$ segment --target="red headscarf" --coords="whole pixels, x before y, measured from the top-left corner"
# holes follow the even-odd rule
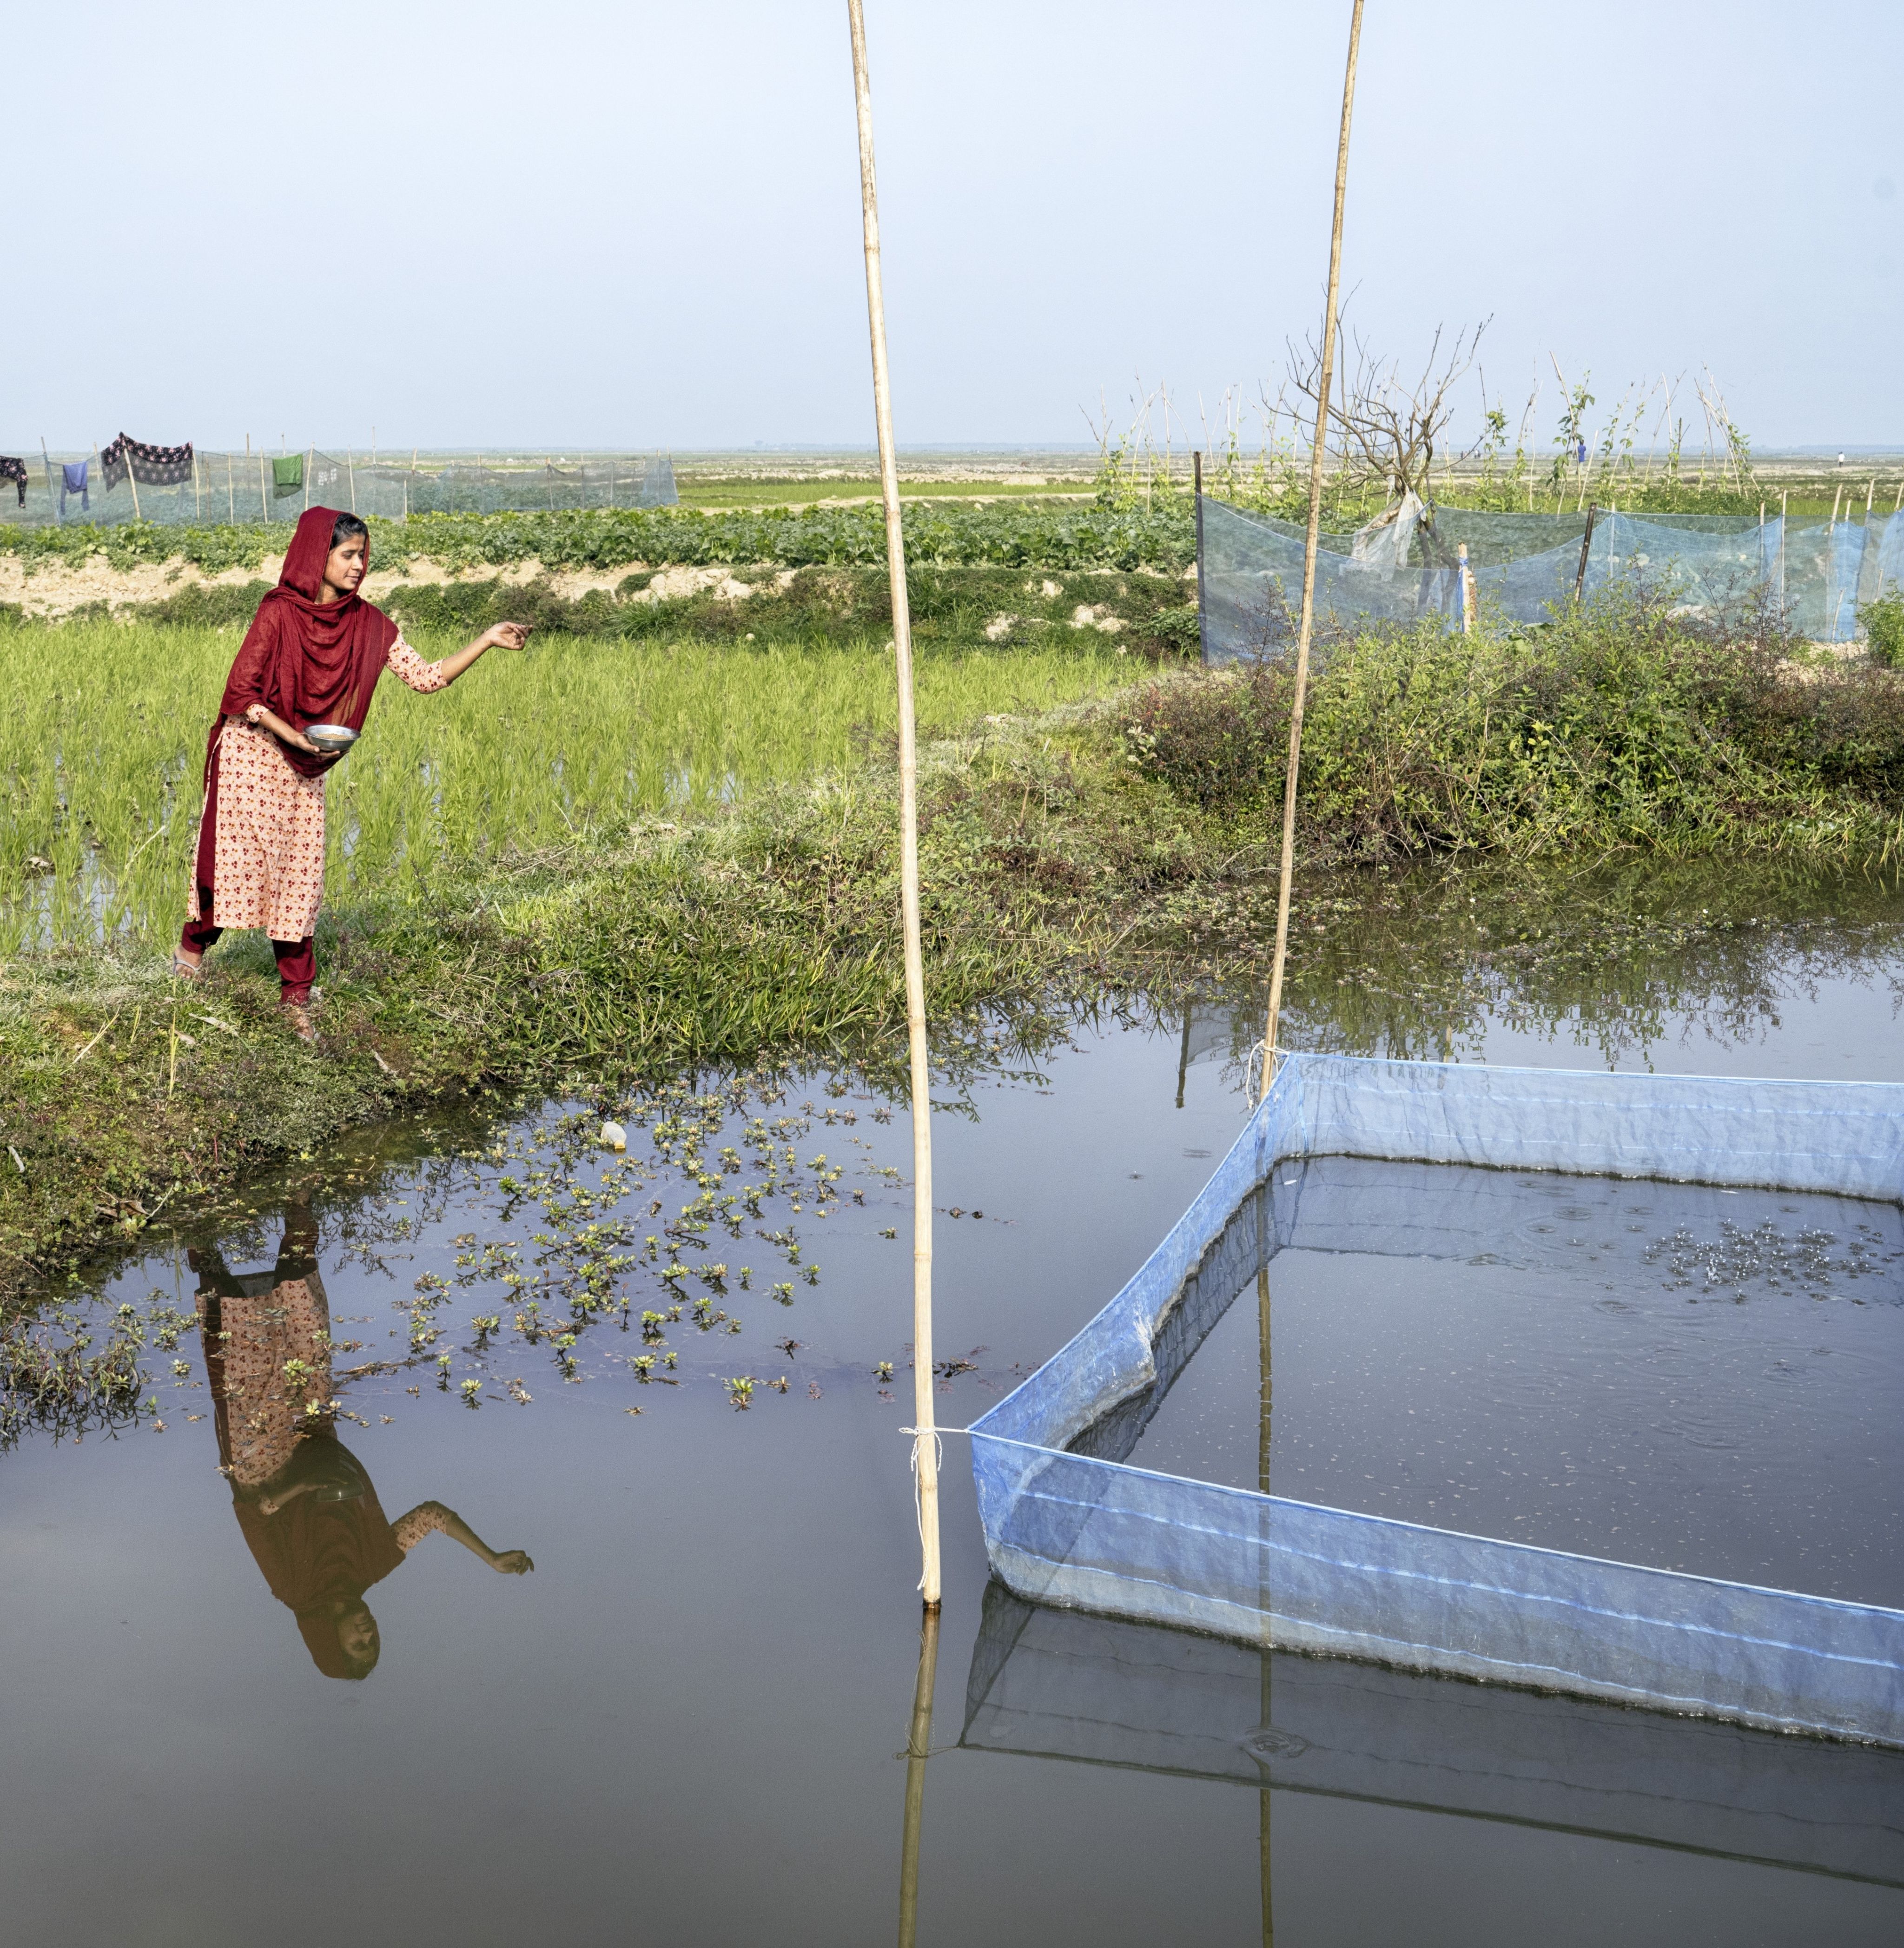
[[[361,730],[397,625],[355,593],[328,603],[318,600],[339,510],[312,507],[302,515],[288,550],[278,585],[265,597],[232,666],[208,747],[208,764],[225,716],[242,717],[249,706],[261,703],[300,731],[316,723],[337,724]],[[338,762],[338,754],[315,755],[282,743],[278,747],[293,768],[306,777],[318,776]]]

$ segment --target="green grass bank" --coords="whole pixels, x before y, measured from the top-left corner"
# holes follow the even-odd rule
[[[330,900],[321,926],[322,1040],[313,1052],[281,1030],[265,943],[240,937],[214,952],[201,985],[175,985],[161,957],[177,913],[206,715],[233,638],[138,624],[0,629],[0,671],[31,734],[0,771],[0,1288],[10,1292],[345,1126],[473,1091],[576,1089],[790,1054],[880,1062],[902,1022],[888,660],[873,635],[860,648],[573,637],[518,662],[492,658],[444,698],[415,699],[392,684],[333,789]],[[1489,979],[1534,984],[1567,967],[1580,1006],[1615,951],[1653,951],[1657,929],[1612,898],[1582,899],[1586,871],[1723,881],[1827,872],[1887,899],[1899,858],[1904,680],[1862,659],[1805,659],[1782,642],[1719,642],[1666,611],[1608,602],[1530,635],[1452,638],[1434,631],[1332,647],[1311,693],[1300,808],[1301,908],[1292,1003],[1313,1036],[1428,1050],[1434,994],[1466,994],[1484,954]],[[1081,628],[1055,647],[947,648],[923,656],[923,855],[930,997],[947,1049],[1052,1003],[1257,979],[1270,935],[1289,676],[1279,665],[1217,675],[1152,665]],[[1334,957],[1357,929],[1366,951],[1419,962],[1408,977],[1345,972]],[[1381,1030],[1369,999],[1413,982],[1426,1013]],[[1490,875],[1484,923],[1460,892]],[[1728,925],[1759,918],[1741,893]]]

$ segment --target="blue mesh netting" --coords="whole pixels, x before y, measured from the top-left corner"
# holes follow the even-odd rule
[[[1081,1332],[971,1430],[979,1505],[993,1571],[1022,1597],[1291,1649],[1904,1745],[1904,1612],[1571,1555],[1168,1476],[1125,1466],[1163,1372],[1187,1356],[1241,1283],[1243,1258],[1261,1264],[1296,1236],[1302,1195],[1257,1196],[1282,1159],[1344,1155],[1836,1193],[1896,1203],[1904,1186],[1904,1087],[1508,1069],[1293,1055],[1217,1172],[1130,1283]],[[1251,1221],[1232,1221],[1253,1199]]]
[[[1456,619],[1461,609],[1454,550],[1465,544],[1482,609],[1509,622],[1539,623],[1580,590],[1589,597],[1617,579],[1640,577],[1696,612],[1719,617],[1746,616],[1763,602],[1781,609],[1791,627],[1809,641],[1856,641],[1859,606],[1904,584],[1904,516],[1803,524],[1772,518],[1599,513],[1595,520],[1583,579],[1580,560],[1586,516],[1499,514],[1448,509],[1413,535],[1398,566],[1391,547],[1357,560],[1350,535],[1323,535],[1316,564],[1316,613],[1325,655],[1329,636],[1376,624],[1409,625],[1427,616]],[[1292,523],[1249,514],[1207,496],[1200,504],[1200,582],[1205,660],[1219,663],[1273,651],[1292,636],[1303,585],[1304,530]]]
[[[163,485],[120,479],[109,489],[94,455],[33,456],[27,466],[26,501],[16,510],[10,495],[0,512],[11,524],[116,526],[140,520],[164,525],[294,523],[307,504],[327,505],[393,520],[432,512],[499,512],[662,507],[679,504],[671,461],[665,455],[594,456],[572,463],[489,465],[454,462],[434,468],[307,449],[286,455],[197,452],[188,479]],[[83,504],[77,491],[61,495],[65,460],[86,463],[88,482]]]

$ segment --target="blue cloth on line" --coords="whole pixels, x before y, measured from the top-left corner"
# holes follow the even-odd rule
[[[76,494],[79,496],[82,509],[89,510],[89,460],[82,460],[76,463],[64,463],[62,467],[63,477],[60,496],[60,513],[64,515],[68,495]]]

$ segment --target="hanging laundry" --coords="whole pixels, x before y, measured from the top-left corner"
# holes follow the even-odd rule
[[[177,485],[192,479],[194,452],[191,443],[168,448],[134,441],[122,432],[116,439],[101,451],[103,486],[108,492],[130,475],[140,485]]]
[[[274,497],[281,498],[302,491],[304,482],[304,455],[299,454],[273,458],[271,465]]]
[[[27,475],[24,458],[0,456],[0,481],[12,480],[17,488],[19,506],[23,507],[26,501]]]
[[[78,495],[82,510],[89,510],[89,461],[82,459],[77,463],[63,463],[59,511],[64,518],[69,496]]]

